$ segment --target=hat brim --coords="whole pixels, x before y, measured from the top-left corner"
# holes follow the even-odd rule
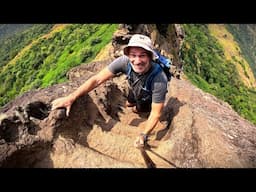
[[[131,44],[130,42],[130,44],[124,47],[123,50],[124,53],[127,57],[129,53],[129,48],[132,47],[139,47],[144,49],[152,53],[152,58],[153,60],[158,58],[158,56],[155,52],[154,50],[147,46],[141,44],[133,43]]]

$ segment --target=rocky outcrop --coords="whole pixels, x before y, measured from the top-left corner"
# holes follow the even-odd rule
[[[73,91],[89,78],[109,63],[111,60],[100,61],[84,64],[71,70],[68,74],[69,82],[56,85],[43,89],[34,90],[26,93],[9,103],[1,109],[0,134],[0,167],[40,167],[47,168],[51,167],[96,168],[145,168],[149,167],[166,168],[247,168],[256,167],[256,126],[239,116],[228,104],[197,88],[185,79],[172,79],[169,85],[164,111],[160,122],[149,137],[148,145],[142,150],[133,147],[134,140],[144,127],[148,114],[135,114],[130,109],[125,107],[127,88],[125,76],[122,75],[108,81],[76,101],[72,106],[69,117],[65,116],[65,109],[51,110],[51,103],[54,99],[68,94]],[[151,26],[147,26],[150,32]]]
[[[66,117],[64,109],[49,112],[48,116],[41,119],[30,117],[29,122],[23,122],[15,116],[15,106],[25,106],[38,100],[47,106],[55,98],[68,94],[81,84],[86,79],[79,78],[72,82],[56,85],[48,88],[30,92],[16,99],[10,103],[2,110],[9,117],[1,120],[1,157],[0,161],[2,167],[91,167],[95,168],[102,167],[146,167],[150,166],[157,167],[236,167],[255,167],[256,127],[236,114],[229,105],[200,90],[187,81],[173,78],[170,84],[166,105],[162,118],[156,129],[149,138],[149,146],[144,152],[133,147],[134,139],[144,126],[147,117],[135,114],[129,109],[124,108],[125,96],[125,77],[120,76],[97,88],[89,94],[77,100],[72,107],[69,117]]]

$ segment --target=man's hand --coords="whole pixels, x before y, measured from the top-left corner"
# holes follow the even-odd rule
[[[73,101],[69,96],[65,96],[67,97],[62,97],[54,100],[53,102],[52,100],[52,110],[54,110],[60,108],[66,108],[66,116],[69,116],[69,114]]]
[[[137,148],[143,148],[144,147],[146,143],[148,138],[147,134],[141,133],[136,139],[134,143],[134,146]]]

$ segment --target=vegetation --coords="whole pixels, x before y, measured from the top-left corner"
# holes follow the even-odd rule
[[[252,68],[255,78],[256,76],[256,50],[255,52],[256,46],[256,25],[254,24],[226,24],[227,28],[233,35],[235,39],[239,44],[242,52],[244,56],[250,65],[251,69]]]
[[[1,83],[0,90],[0,106],[2,106],[11,100],[29,90],[46,87],[58,83],[66,81],[66,74],[68,70],[78,65],[92,61],[97,54],[106,44],[110,42],[113,34],[117,28],[117,24],[61,24],[57,25],[49,24],[20,25],[4,27],[0,24],[0,31],[4,32],[0,38],[0,79]],[[236,58],[229,59],[225,58],[223,47],[219,44],[217,40],[209,31],[208,25],[198,24],[183,24],[186,35],[185,42],[182,51],[182,55],[184,62],[184,72],[193,83],[202,89],[229,103],[239,114],[256,124],[256,90],[247,88],[240,79],[235,66]],[[251,38],[244,36],[239,36],[241,30],[249,30],[244,27],[235,28],[229,24],[229,30],[233,32],[238,42],[242,44],[242,49],[244,54],[250,62],[255,61],[253,48],[255,47]],[[246,44],[251,41],[250,50],[246,51]]]
[[[19,46],[16,52],[10,58],[6,59],[6,62],[2,65],[0,75],[0,80],[3,84],[0,88],[0,105],[2,106],[19,95],[29,90],[49,86],[57,83],[66,81],[66,74],[69,69],[82,63],[90,62],[100,50],[103,47],[111,40],[113,33],[116,30],[117,24],[71,24],[67,25],[60,30],[44,30],[32,29],[23,36],[17,36],[10,41],[11,42],[5,41],[8,46],[19,44],[18,42],[23,42],[23,49]],[[33,27],[47,27],[47,25],[36,25]],[[11,50],[6,50],[6,52],[2,52],[0,55],[4,55]],[[41,35],[36,37],[30,34],[34,34],[36,33]],[[25,44],[24,39],[28,39]],[[16,56],[19,51],[19,57]]]
[[[18,33],[21,33],[27,29],[31,27],[32,27],[33,24],[0,24],[0,40],[5,38],[9,37]]]
[[[0,67],[4,66],[5,65],[13,59],[26,45],[30,44],[33,40],[34,39],[36,39],[42,34],[49,32],[49,31],[53,25],[52,24],[38,25],[32,25],[34,26],[28,25],[24,25],[18,24],[13,26],[10,24],[5,28],[6,23],[5,25],[0,25],[0,32],[2,33],[0,37]]]
[[[203,90],[210,93],[214,95],[220,99],[225,101],[229,103],[240,115],[247,119],[256,124],[256,91],[248,88],[239,80],[239,76],[233,62],[225,58],[224,51],[215,38],[211,36],[207,25],[186,24],[184,27],[186,34],[186,39],[185,44],[182,49],[185,66],[184,72],[192,82]]]

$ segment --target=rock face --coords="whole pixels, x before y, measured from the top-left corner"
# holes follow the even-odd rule
[[[72,92],[86,80],[96,73],[110,62],[111,58],[110,60],[100,61],[82,65],[71,70],[68,74],[70,81],[43,89],[28,92],[9,103],[1,109],[0,132],[0,167],[40,167],[47,168],[52,167],[67,168],[145,168],[149,167],[166,168],[247,168],[256,167],[256,126],[241,117],[227,104],[193,86],[190,82],[184,79],[172,78],[170,84],[163,114],[160,122],[149,137],[148,145],[143,151],[133,147],[134,138],[141,132],[149,114],[135,114],[129,108],[125,108],[127,89],[125,76],[121,75],[103,84],[86,95],[76,100],[71,109],[69,117],[65,116],[65,109],[51,110],[51,101],[59,97],[64,96]],[[150,31],[152,26],[142,28]]]

